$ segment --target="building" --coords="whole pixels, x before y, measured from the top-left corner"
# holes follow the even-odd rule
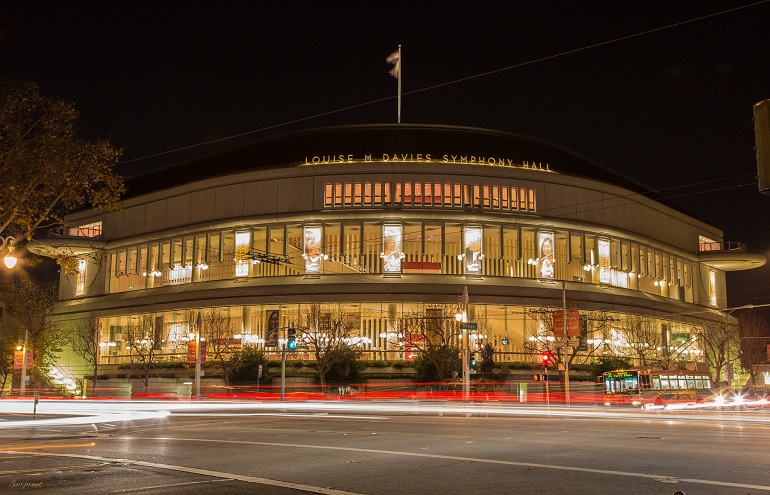
[[[561,147],[523,136],[474,128],[402,124],[350,126],[309,130],[266,139],[222,153],[131,178],[121,212],[82,211],[69,217],[69,231],[30,244],[30,249],[45,255],[64,254],[74,256],[73,273],[61,274],[59,318],[73,321],[94,315],[102,319],[102,363],[124,363],[130,350],[126,330],[143,318],[153,327],[155,347],[168,359],[184,359],[197,312],[215,309],[226,314],[232,342],[252,342],[274,352],[275,330],[303,326],[303,314],[312,303],[342,309],[369,359],[413,359],[415,345],[400,321],[407,314],[435,315],[438,307],[456,308],[467,287],[470,319],[482,323],[470,342],[493,344],[501,361],[525,361],[563,337],[561,315],[567,313],[569,337],[587,357],[611,353],[635,357],[634,348],[646,343],[628,333],[634,322],[643,319],[659,356],[681,360],[702,360],[693,327],[725,319],[726,297],[725,272],[763,266],[765,257],[746,252],[745,246],[724,241],[721,230],[673,208],[636,183]]]

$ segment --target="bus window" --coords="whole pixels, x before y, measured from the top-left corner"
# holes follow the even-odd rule
[[[692,375],[687,375],[687,388],[690,389],[695,388],[695,383],[694,376]]]
[[[669,381],[668,376],[662,375],[660,379],[661,379],[661,389],[665,390],[669,389]]]
[[[653,375],[652,378],[652,389],[657,390],[662,390],[660,376],[658,375]]]

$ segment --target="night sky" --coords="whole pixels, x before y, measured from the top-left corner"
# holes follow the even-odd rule
[[[770,1],[665,1],[637,2],[472,2],[460,7],[444,2],[187,2],[4,2],[0,9],[0,78],[38,82],[44,92],[74,101],[81,111],[81,136],[108,139],[125,150],[119,172],[134,175],[278,133],[329,125],[396,122],[396,84],[384,59],[402,44],[402,122],[483,127],[531,136],[563,146],[650,187],[687,212],[724,230],[726,241],[746,242],[750,251],[770,256],[770,197],[757,192],[752,105],[770,98]],[[757,270],[728,274],[729,306],[770,303],[770,265]]]

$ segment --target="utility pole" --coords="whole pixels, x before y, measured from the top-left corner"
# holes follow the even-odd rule
[[[566,281],[562,281],[563,291],[563,328],[564,350],[565,379],[564,381],[565,399],[565,403],[568,408],[570,405],[569,384],[569,364],[568,329],[567,314],[566,291]]]
[[[285,401],[285,379],[286,357],[286,345],[285,340],[282,344],[282,352],[281,375],[281,386],[280,401],[283,402]]]
[[[27,375],[26,371],[27,363],[28,332],[25,328],[25,334],[24,341],[22,349],[22,364],[21,371],[20,396],[26,396],[26,387]]]
[[[470,372],[469,368],[470,350],[470,331],[466,329],[463,332],[463,338],[464,342],[463,349],[463,387],[464,401],[469,402],[470,384]],[[469,297],[467,289],[465,285],[462,297],[462,323],[466,323],[469,309]]]
[[[201,340],[202,318],[200,310],[197,316],[196,327],[196,353],[195,376],[195,396],[198,400],[200,397],[201,366]]]

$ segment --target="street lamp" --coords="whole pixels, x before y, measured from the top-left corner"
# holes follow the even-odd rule
[[[11,236],[5,237],[0,237],[1,244],[0,245],[0,252],[8,245],[8,254],[4,257],[4,262],[7,268],[10,269],[14,268],[17,262],[17,258],[13,254],[14,245],[13,244],[15,241],[15,237]]]
[[[467,319],[469,300],[468,291],[466,286],[462,295],[460,312],[455,315],[456,320],[460,323],[461,330],[463,331],[463,337],[464,342],[462,359],[463,373],[462,377],[463,381],[463,389],[464,401],[468,401],[470,389],[469,376],[470,332],[462,324],[467,323]]]

